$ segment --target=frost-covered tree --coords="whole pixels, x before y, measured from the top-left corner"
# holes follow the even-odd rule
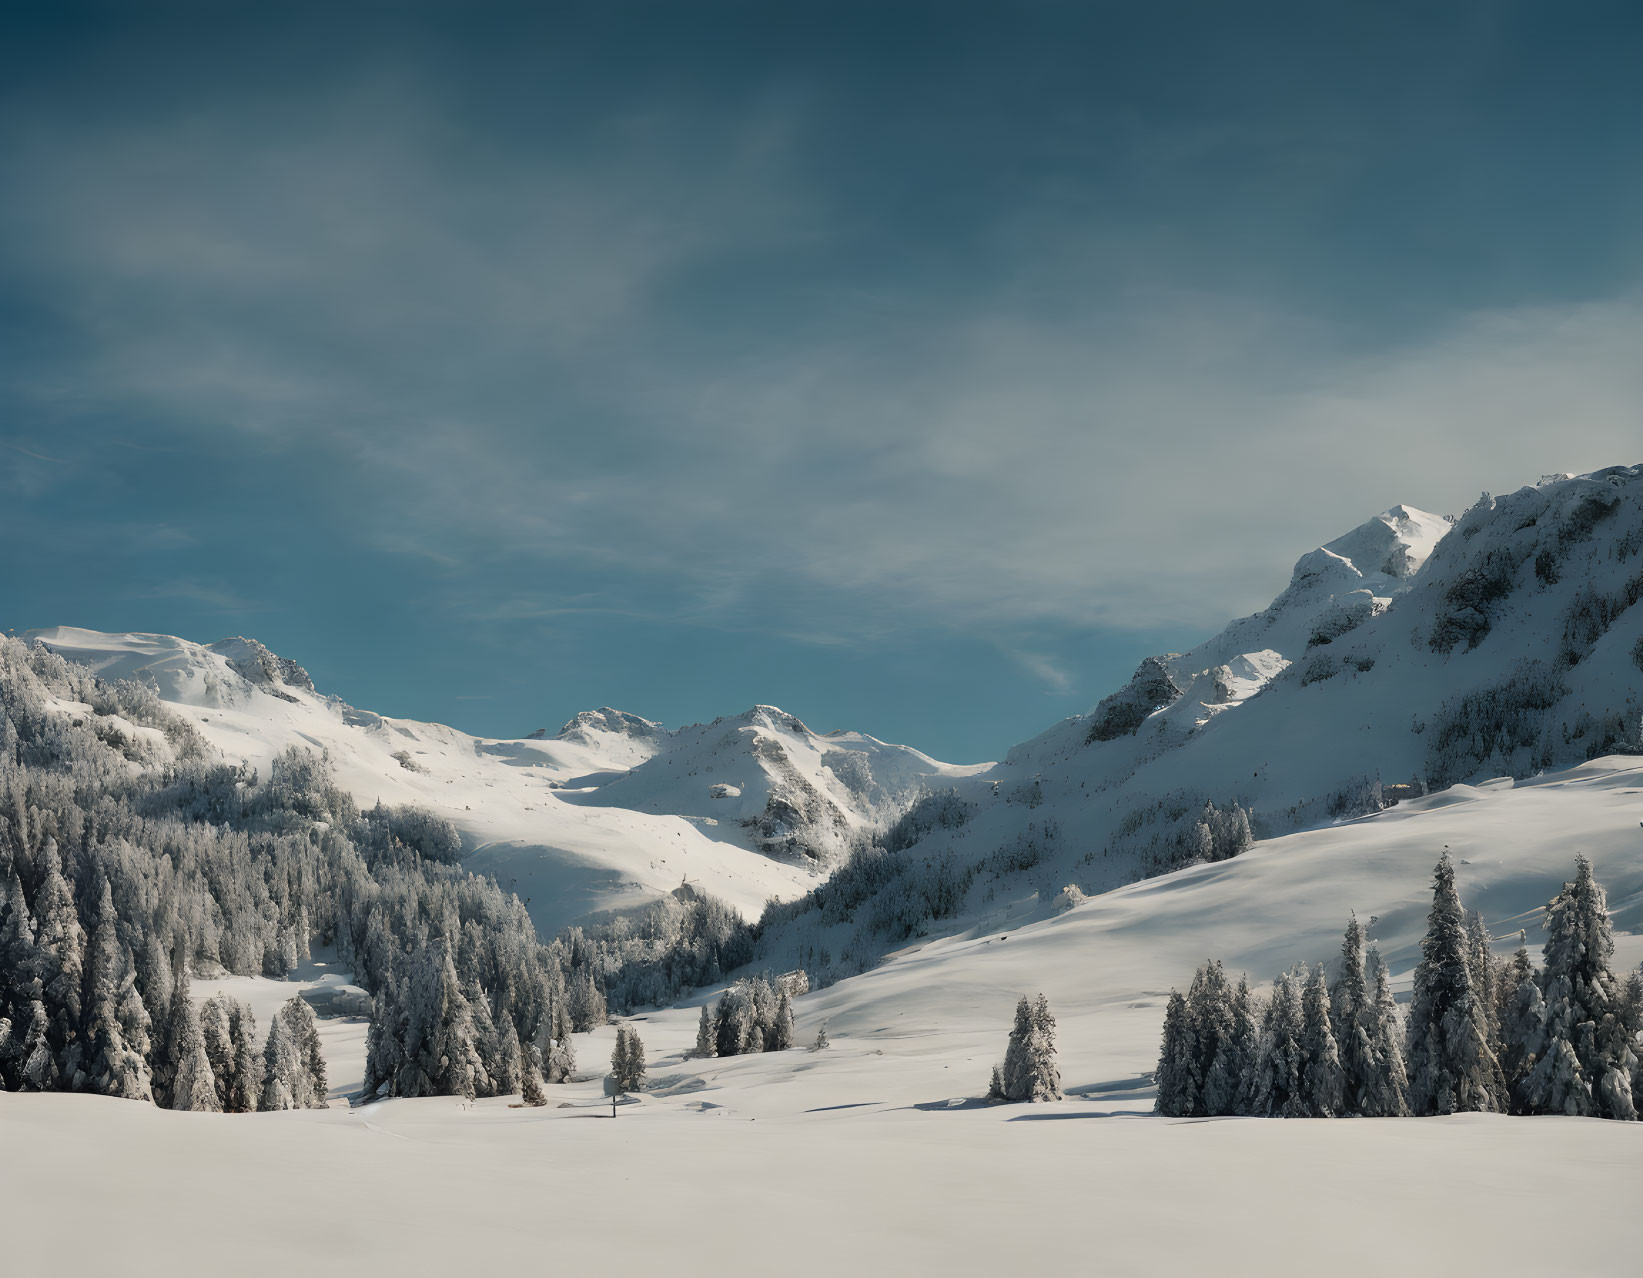
[[[818,1028],[817,1035],[809,1050],[813,1052],[827,1049],[830,1045],[827,1022],[824,1020]]]
[[[1404,1054],[1405,1036],[1392,990],[1390,973],[1378,950],[1371,945],[1367,953],[1369,980],[1369,1001],[1365,1008],[1364,1022],[1373,1064],[1368,1076],[1368,1084],[1360,1099],[1360,1114],[1371,1117],[1401,1117],[1409,1115],[1408,1082]]]
[[[708,1005],[704,1003],[701,1009],[696,1041],[692,1054],[695,1058],[708,1058],[716,1056],[717,1052],[715,1027],[712,1014]]]
[[[1264,1013],[1253,1081],[1250,1091],[1250,1111],[1255,1114],[1278,1117],[1301,1117],[1308,1113],[1305,1094],[1305,1025],[1300,989],[1302,977],[1292,970],[1278,977]]]
[[[1637,1117],[1631,1088],[1638,1060],[1623,1004],[1623,988],[1610,968],[1613,944],[1605,891],[1596,881],[1588,858],[1577,857],[1577,875],[1547,907],[1543,983],[1547,1017],[1545,1054],[1533,1067],[1525,1090],[1531,1107],[1543,1112],[1632,1120]]]
[[[1172,990],[1166,1005],[1158,1063],[1154,1075],[1157,1091],[1154,1111],[1163,1116],[1186,1117],[1193,1113],[1197,1102],[1193,1083],[1189,1017],[1186,1000],[1178,991]],[[1026,1002],[1024,997],[1016,1017],[1019,1028]]]
[[[585,967],[578,970],[569,992],[569,1006],[571,1021],[576,1032],[588,1032],[606,1023],[607,1011],[604,998],[594,982],[591,969]]]
[[[1372,1037],[1374,1025],[1373,1009],[1365,974],[1363,930],[1354,913],[1350,917],[1342,944],[1340,975],[1331,992],[1331,1021],[1340,1056],[1343,1081],[1344,1113],[1361,1114],[1367,1112],[1366,1097],[1374,1087],[1379,1066]]]
[[[42,1003],[48,1014],[48,1039],[59,1064],[61,1079],[71,1087],[78,1087],[83,1076],[83,1044],[78,1040],[82,1015],[82,994],[85,934],[77,913],[73,892],[62,871],[57,839],[47,836],[40,858],[43,866],[43,880],[34,898],[33,911],[36,928],[35,954],[43,990]]]
[[[303,1107],[302,1098],[312,1091],[304,1076],[305,1068],[301,1050],[290,1019],[276,1013],[271,1022],[263,1052],[263,1078],[257,1108],[261,1112],[283,1111]]]
[[[1547,1047],[1547,1011],[1539,980],[1525,943],[1520,943],[1501,980],[1499,1021],[1501,1026],[1502,1049],[1501,1064],[1507,1082],[1511,1113],[1526,1114],[1534,1111],[1527,1084],[1537,1062],[1544,1057]]]
[[[204,1112],[218,1112],[220,1107],[198,1010],[190,999],[185,998],[173,1013],[176,1030],[172,1046],[174,1053],[174,1071],[171,1082],[169,1104],[171,1109]]]
[[[574,1048],[571,1038],[550,1040],[545,1057],[544,1070],[544,1079],[550,1086],[571,1082],[576,1066]]]
[[[130,951],[119,938],[116,914],[107,877],[100,880],[96,923],[88,953],[87,990],[87,1087],[100,1094],[136,1100],[151,1100],[149,1017],[135,988],[135,970]]]
[[[59,1074],[49,1035],[49,1023],[43,1002],[37,999],[32,1004],[29,1027],[19,1053],[22,1062],[20,1071],[22,1087],[35,1091],[55,1091],[59,1082]]]
[[[766,1038],[765,1051],[782,1051],[790,1049],[793,1045],[794,1021],[792,1002],[787,990],[783,988],[779,994],[772,1027]]]
[[[613,1087],[618,1094],[642,1090],[646,1073],[646,1064],[643,1044],[636,1030],[629,1026],[620,1026],[612,1056]]]
[[[1308,1115],[1315,1117],[1338,1117],[1345,1113],[1345,1078],[1331,1022],[1331,1008],[1324,967],[1321,963],[1309,975],[1302,998],[1304,1070],[1303,1075],[1304,1104]]]
[[[315,1016],[306,1000],[297,995],[287,1001],[275,1016],[287,1020],[299,1067],[293,1081],[293,1096],[298,1107],[324,1108],[329,1088],[326,1065]]]
[[[517,1031],[511,1020],[504,1019],[502,1026],[498,1033],[499,1049],[497,1061],[492,1071],[492,1081],[496,1095],[509,1095],[521,1090],[523,1083],[523,1055]]]
[[[1061,1099],[1060,1079],[1055,1057],[1055,1021],[1045,997],[1041,992],[1032,1003],[1023,995],[1018,1006],[1003,1065],[1003,1082],[1006,1099],[1019,1102],[1041,1102]]]
[[[1504,1076],[1490,1044],[1490,1018],[1474,986],[1471,942],[1455,885],[1452,862],[1446,850],[1434,870],[1433,904],[1429,913],[1427,932],[1421,943],[1422,959],[1416,969],[1408,1029],[1408,1067],[1411,1110],[1418,1115],[1471,1111],[1496,1112],[1503,1108]]]
[[[1242,977],[1230,998],[1228,1027],[1219,1044],[1203,1088],[1203,1108],[1208,1115],[1228,1115],[1246,1112],[1249,1104],[1248,1093],[1259,1049],[1259,1029],[1256,1009],[1246,978]]]
[[[521,1067],[521,1100],[524,1105],[530,1107],[541,1107],[547,1105],[547,1097],[544,1089],[541,1054],[533,1043],[525,1047]]]
[[[1201,1115],[1207,1112],[1203,1094],[1215,1058],[1223,1042],[1231,1032],[1231,994],[1220,961],[1210,961],[1199,968],[1186,996],[1190,1082],[1192,1113]]]
[[[229,1036],[232,1053],[232,1065],[225,1111],[232,1113],[248,1113],[257,1110],[262,1081],[261,1061],[258,1054],[255,1018],[250,1006],[238,1000],[232,1000],[229,1010]]]

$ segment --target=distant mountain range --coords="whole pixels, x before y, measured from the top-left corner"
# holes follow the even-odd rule
[[[422,803],[455,821],[469,850],[466,863],[521,893],[541,930],[659,896],[686,880],[754,915],[768,898],[790,899],[817,885],[861,836],[886,829],[922,796],[951,794],[946,815],[901,820],[890,842],[967,865],[1031,839],[1030,874],[1044,907],[1065,882],[1095,892],[1171,866],[1233,853],[1245,827],[1258,837],[1369,812],[1405,795],[1496,775],[1523,776],[1605,754],[1643,752],[1643,467],[1616,467],[1584,476],[1553,476],[1504,497],[1485,497],[1456,520],[1399,505],[1301,557],[1274,603],[1185,653],[1149,657],[1126,686],[991,763],[960,767],[854,732],[819,734],[773,706],[675,730],[609,707],[580,714],[558,732],[502,741],[364,711],[318,692],[302,667],[243,637],[202,645],[171,637],[56,628],[27,635],[106,677],[139,679],[187,715],[226,757],[262,766],[291,744],[324,751],[357,800]]]

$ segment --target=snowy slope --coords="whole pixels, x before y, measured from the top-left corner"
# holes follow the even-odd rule
[[[1499,774],[1523,776],[1617,750],[1643,749],[1643,466],[1580,477],[1560,477],[1476,505],[1455,524],[1401,506],[1301,559],[1290,586],[1263,612],[1238,621],[1191,653],[1154,658],[1122,694],[1012,750],[1001,765],[960,789],[980,810],[962,836],[975,844],[1000,844],[1032,823],[1057,822],[1063,847],[1060,868],[1092,890],[1133,877],[1137,850],[1168,831],[1174,813],[1210,802],[1245,807],[1264,836],[1370,809],[1388,785],[1427,789]],[[1009,802],[1029,786],[1036,806]]]
[[[1476,1115],[1414,1120],[1171,1120],[1149,1116],[1163,1000],[1211,955],[1260,984],[1293,961],[1330,959],[1349,910],[1356,910],[1407,991],[1437,851],[1451,847],[1463,903],[1479,908],[1504,949],[1553,894],[1584,850],[1610,891],[1620,967],[1643,959],[1643,769],[1634,758],[1607,758],[1529,783],[1464,786],[1344,824],[1274,839],[1237,858],[1126,886],[1055,917],[989,931],[970,918],[959,935],[911,947],[875,970],[797,1000],[799,1042],[828,1021],[831,1048],[702,1061],[683,1059],[696,1031],[694,1005],[635,1018],[649,1055],[651,1088],[612,1123],[599,1078],[614,1030],[576,1036],[583,1074],[541,1111],[445,1099],[382,1102],[363,1109],[245,1116],[191,1115],[83,1096],[0,1096],[8,1154],[0,1163],[0,1200],[25,1219],[86,1197],[105,1205],[104,1227],[76,1240],[83,1264],[137,1273],[205,1272],[238,1241],[239,1273],[350,1273],[367,1263],[411,1275],[535,1265],[544,1253],[586,1272],[803,1273],[995,1274],[1025,1270],[1127,1274],[1483,1273],[1521,1269],[1523,1234],[1502,1221],[1581,1219],[1581,1245],[1558,1258],[1560,1274],[1630,1273],[1643,1235],[1634,1205],[1643,1187],[1643,1124]],[[1046,991],[1056,1017],[1065,1101],[1034,1107],[977,1104],[1020,992]],[[48,1272],[59,1243],[40,1231],[22,1230],[11,1253],[24,1272]],[[707,1243],[726,1212],[735,1214],[737,1244],[721,1256]],[[175,1229],[177,1202],[187,1203],[190,1229]]]
[[[610,708],[579,714],[555,736],[500,741],[473,737],[443,725],[380,716],[319,693],[302,667],[243,637],[203,645],[164,635],[106,633],[59,626],[27,634],[108,679],[140,679],[193,722],[224,756],[265,770],[276,755],[291,745],[326,752],[342,785],[363,805],[415,803],[450,818],[463,834],[469,869],[490,874],[525,900],[545,936],[580,917],[650,901],[687,880],[752,916],[772,897],[785,900],[806,890],[851,835],[891,816],[929,778],[958,777],[978,770],[937,763],[916,751],[852,733],[820,737],[777,709],[762,706],[732,720],[674,731]]]

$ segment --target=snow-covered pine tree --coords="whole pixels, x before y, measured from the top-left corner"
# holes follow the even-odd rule
[[[1368,948],[1369,1000],[1364,1009],[1363,1031],[1369,1042],[1373,1065],[1368,1077],[1368,1086],[1361,1098],[1361,1114],[1370,1117],[1403,1117],[1409,1114],[1408,1081],[1404,1055],[1405,1036],[1392,990],[1390,972],[1376,947]]]
[[[547,1101],[542,1074],[541,1054],[533,1043],[525,1047],[521,1067],[521,1100],[524,1105],[530,1107],[541,1107],[546,1105]]]
[[[1310,972],[1302,997],[1304,1070],[1303,1087],[1305,1109],[1310,1116],[1326,1118],[1342,1116],[1345,1111],[1345,1078],[1331,1022],[1331,1008],[1324,966],[1320,964]]]
[[[1303,1046],[1305,1028],[1300,989],[1302,978],[1298,972],[1291,971],[1279,975],[1265,1010],[1250,1097],[1252,1114],[1279,1117],[1299,1117],[1307,1114],[1304,1090],[1305,1053]]]
[[[1205,963],[1196,973],[1186,998],[1190,1053],[1189,1061],[1192,1113],[1200,1115],[1207,1113],[1204,1091],[1215,1058],[1223,1041],[1231,1034],[1231,995],[1221,963],[1217,960]]]
[[[1154,1111],[1162,1116],[1185,1117],[1193,1113],[1197,1102],[1194,1094],[1190,1050],[1190,1033],[1186,1000],[1178,991],[1172,990],[1166,1005],[1159,1058],[1154,1075],[1157,1091]],[[1018,1028],[1026,1002],[1024,997],[1017,1011]]]
[[[1577,875],[1547,907],[1543,984],[1547,1016],[1547,1051],[1531,1072],[1526,1090],[1531,1106],[1542,1112],[1631,1120],[1637,1117],[1631,1087],[1638,1060],[1622,1004],[1623,989],[1609,966],[1614,950],[1604,888],[1595,880],[1589,859],[1577,857]]]
[[[1365,976],[1363,928],[1352,913],[1342,943],[1340,975],[1331,992],[1331,1021],[1340,1055],[1343,1080],[1344,1114],[1360,1114],[1366,1112],[1365,1097],[1373,1087],[1377,1065],[1371,1034],[1373,1024],[1370,996]]]
[[[613,1085],[618,1095],[642,1090],[646,1072],[646,1065],[643,1044],[636,1030],[625,1024],[619,1028],[612,1056]]]
[[[404,1093],[464,1096],[472,1100],[477,1094],[484,1071],[474,1040],[475,1036],[472,1012],[460,986],[449,941],[442,939],[428,951],[427,977],[423,983],[425,1002],[420,1010],[426,1018],[420,1062],[422,1072],[432,1085],[429,1091]]]
[[[765,1051],[785,1051],[793,1046],[794,1019],[791,999],[785,987],[779,993],[772,1027],[766,1038]]]
[[[135,971],[130,952],[118,936],[116,913],[108,880],[99,875],[98,911],[88,952],[86,1041],[88,1049],[86,1086],[100,1094],[136,1100],[152,1100],[152,1088],[147,1054],[149,1049],[148,1016],[135,989]]]
[[[1004,1086],[1002,1064],[995,1063],[991,1070],[986,1098],[991,1101],[1003,1101],[1007,1099]]]
[[[716,1037],[713,1017],[708,1005],[704,1003],[701,1009],[696,1041],[692,1054],[696,1058],[711,1058],[717,1055]]]
[[[51,1049],[49,1020],[43,1002],[36,998],[32,1003],[28,1030],[19,1053],[22,1063],[20,1068],[21,1084],[24,1089],[43,1092],[57,1090],[60,1078],[55,1056]]]
[[[1510,1112],[1517,1114],[1533,1113],[1527,1083],[1536,1063],[1545,1055],[1547,1044],[1547,1011],[1539,980],[1524,939],[1520,937],[1520,946],[1509,963],[1501,984],[1499,1005],[1502,1045],[1501,1063],[1508,1087]]]
[[[572,1039],[567,1037],[550,1041],[544,1069],[544,1081],[552,1086],[571,1082],[576,1068],[576,1058]]]
[[[296,1053],[297,1069],[291,1081],[293,1098],[297,1108],[324,1108],[327,1103],[328,1084],[327,1071],[315,1016],[309,1004],[298,995],[284,1003],[276,1016],[287,1020],[291,1039]]]
[[[1229,1115],[1246,1112],[1247,1101],[1246,1090],[1253,1073],[1259,1045],[1259,1029],[1254,1006],[1246,977],[1241,978],[1231,997],[1228,1028],[1221,1040],[1204,1086],[1203,1103],[1205,1112],[1210,1115]]]
[[[80,1039],[85,936],[77,914],[72,888],[63,874],[56,838],[47,836],[41,854],[44,877],[35,895],[33,912],[36,929],[35,953],[42,986],[41,1000],[48,1014],[48,1042],[57,1062],[60,1080],[73,1090],[82,1085],[84,1046]]]
[[[168,1011],[163,1031],[157,1034],[152,1067],[152,1088],[155,1102],[163,1108],[172,1108],[174,1082],[181,1058],[182,1042],[188,1014],[185,1009],[192,1006],[190,971],[180,943],[170,965],[173,975],[173,982],[167,1005]]]
[[[1503,1108],[1504,1076],[1489,1043],[1489,1019],[1474,988],[1470,940],[1455,885],[1452,861],[1446,850],[1434,870],[1433,902],[1428,918],[1428,931],[1421,943],[1422,959],[1416,969],[1408,1029],[1408,1068],[1411,1111],[1418,1116],[1468,1111],[1497,1112]]]
[[[590,968],[583,967],[578,970],[569,992],[569,1012],[574,1032],[588,1032],[606,1023],[607,1013],[605,1000],[593,980]]]
[[[229,1098],[224,1110],[233,1113],[248,1113],[257,1110],[261,1088],[262,1076],[261,1062],[258,1054],[255,1018],[249,1005],[234,999],[229,1010],[229,1028],[233,1063],[230,1077]]]
[[[1003,1065],[1003,1080],[1006,1099],[1019,1102],[1041,1102],[1061,1099],[1060,1079],[1055,1060],[1055,1022],[1045,997],[1041,992],[1034,1003],[1023,996],[1019,1002]]]
[[[199,1014],[207,1054],[216,1088],[219,1108],[225,1112],[233,1112],[231,1093],[233,1084],[234,1054],[230,1025],[230,1005],[233,1001],[229,996],[219,993],[210,998],[200,1007]]]
[[[492,1071],[492,1081],[496,1095],[510,1095],[521,1090],[523,1075],[523,1055],[517,1030],[511,1019],[503,1017],[498,1033],[499,1049],[497,1061]]]
[[[198,1010],[190,999],[184,998],[173,1014],[177,1027],[175,1042],[175,1072],[172,1079],[169,1107],[174,1110],[217,1112],[220,1107]]]
[[[301,1076],[304,1071],[300,1049],[295,1039],[291,1019],[276,1012],[272,1020],[264,1047],[262,1081],[257,1107],[260,1112],[283,1111],[302,1107],[299,1097],[306,1091]]]
[[[1471,966],[1474,988],[1484,1017],[1488,1041],[1498,1060],[1501,1050],[1499,1012],[1499,973],[1491,948],[1493,939],[1481,914],[1476,911],[1466,911],[1466,924],[1469,961]]]
[[[809,1050],[813,1052],[823,1050],[830,1046],[827,1023],[825,1019],[818,1028],[817,1036]]]

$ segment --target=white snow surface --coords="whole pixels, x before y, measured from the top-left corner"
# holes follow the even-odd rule
[[[814,885],[851,836],[887,819],[928,780],[963,777],[981,769],[943,764],[917,751],[851,732],[820,736],[777,708],[762,705],[731,719],[669,731],[657,724],[607,708],[578,715],[555,738],[481,739],[443,725],[379,716],[317,692],[301,668],[243,637],[205,645],[166,635],[101,632],[62,626],[26,634],[103,677],[146,682],[230,761],[246,761],[263,772],[290,745],[326,753],[342,786],[361,804],[417,804],[453,821],[463,836],[467,869],[491,876],[524,899],[541,934],[550,937],[572,921],[657,899],[686,880],[754,918],[769,898],[791,899]],[[720,782],[736,793],[728,798],[713,797]],[[755,826],[773,803],[776,817]]]
[[[600,1087],[615,1029],[578,1036],[579,1081],[551,1090],[546,1110],[439,1098],[267,1116],[191,1115],[79,1095],[0,1095],[0,1215],[8,1225],[10,1273],[58,1272],[71,1205],[96,1204],[97,1228],[73,1233],[76,1267],[134,1274],[439,1274],[569,1266],[578,1272],[995,1274],[1029,1271],[1123,1274],[1479,1274],[1522,1269],[1528,1230],[1579,1221],[1579,1244],[1559,1251],[1557,1272],[1584,1276],[1633,1272],[1642,1238],[1643,1124],[1470,1115],[1424,1120],[1169,1120],[1149,1115],[1162,1004],[1211,955],[1260,984],[1294,961],[1330,959],[1353,909],[1407,991],[1438,852],[1450,848],[1464,904],[1480,909],[1504,951],[1529,926],[1584,850],[1610,893],[1620,967],[1643,961],[1643,767],[1636,758],[1607,758],[1529,782],[1461,786],[1360,820],[1274,839],[1237,858],[1126,886],[1039,921],[966,918],[955,935],[911,946],[875,970],[796,1000],[800,1043],[827,1021],[832,1047],[718,1060],[684,1059],[695,1033],[695,1004],[634,1018],[650,1059],[650,1089],[613,1119]],[[978,1103],[1019,994],[1042,990],[1057,1017],[1064,1101],[1034,1107]],[[345,1070],[326,1034],[334,1084]],[[62,1230],[14,1227],[60,1219]]]

